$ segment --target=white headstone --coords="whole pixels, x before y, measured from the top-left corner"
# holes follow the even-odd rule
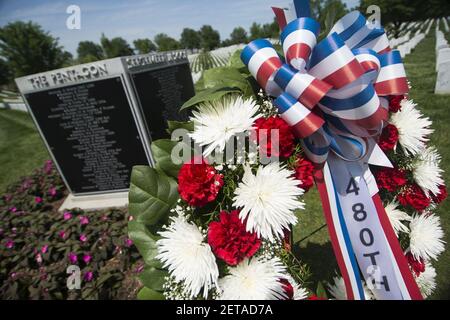
[[[435,92],[437,94],[450,94],[450,60],[443,62],[439,65],[439,69],[436,83]]]
[[[443,18],[444,27],[446,32],[449,32],[450,31],[448,23],[446,18]]]
[[[449,46],[447,42],[441,42],[437,45],[436,50],[438,52],[443,49],[448,48],[449,48]]]
[[[445,48],[438,51],[436,66],[436,71],[438,71],[439,66],[442,62],[449,61],[450,59],[450,48]]]

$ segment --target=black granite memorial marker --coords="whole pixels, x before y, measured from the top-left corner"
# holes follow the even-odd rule
[[[172,52],[153,54],[131,57],[126,59],[128,70],[131,74],[131,81],[134,87],[137,98],[150,136],[152,140],[164,138],[169,138],[167,131],[167,121],[188,121],[188,113],[179,111],[180,107],[188,100],[194,96],[195,92],[188,60],[185,51]]]
[[[61,74],[67,75],[72,73],[56,71],[38,77],[39,83],[33,82],[36,77],[21,78],[17,80],[33,117],[64,179],[72,194],[79,195],[124,191],[128,190],[132,166],[137,165],[149,165],[150,153],[143,135],[144,127],[139,127],[139,120],[136,116],[137,112],[127,94],[129,90],[126,85],[123,65],[119,58],[108,62],[113,70],[108,70],[105,63],[105,76],[90,75],[90,80],[77,77],[70,78],[65,85],[61,85],[62,78],[54,75]],[[77,65],[74,70],[82,69]]]

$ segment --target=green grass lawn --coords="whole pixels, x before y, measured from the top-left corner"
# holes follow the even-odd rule
[[[433,120],[436,132],[432,137],[432,143],[438,147],[443,159],[442,166],[446,171],[445,178],[446,182],[450,182],[450,150],[449,141],[450,119],[450,96],[438,96],[433,93],[436,79],[435,68],[435,40],[433,27],[429,35],[405,60],[406,69],[412,85],[411,96],[418,104],[420,109]],[[29,116],[22,112],[7,110],[0,110],[0,193],[6,185],[29,173],[38,166],[42,165],[43,161],[49,157],[39,136]],[[306,209],[299,213],[300,222],[294,229],[295,252],[304,262],[308,263],[313,273],[313,282],[320,280],[330,281],[337,268],[326,228],[321,228],[324,224],[323,214],[316,190],[312,190],[305,196]],[[431,298],[438,299],[450,299],[450,253],[448,249],[435,264],[438,275],[438,287],[435,293]],[[442,224],[446,231],[445,241],[449,243],[450,218],[448,214],[450,210],[450,202],[446,201],[437,212],[442,217]]]
[[[29,174],[34,169],[42,165],[49,156],[39,135],[29,115],[24,112],[12,110],[0,109],[0,195],[4,191],[7,185],[15,181],[21,176]]]

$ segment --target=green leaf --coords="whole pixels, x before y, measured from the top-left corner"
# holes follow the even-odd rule
[[[240,57],[242,50],[236,50],[232,55],[229,60],[228,65],[231,67],[241,69],[239,68],[244,68],[246,67],[242,61]]]
[[[243,92],[248,91],[249,85],[248,80],[247,82],[246,77],[241,74],[238,69],[234,68],[226,67],[217,68],[206,70],[203,75],[205,88],[226,87],[234,87],[238,88]]]
[[[129,212],[137,221],[142,222],[146,225],[154,225],[167,217],[170,209],[176,202],[179,196],[177,190],[177,183],[171,178],[161,173],[155,169],[147,166],[135,166],[132,171],[129,195]]]
[[[128,223],[128,234],[131,240],[132,239],[134,244],[143,258],[146,265],[156,267],[162,267],[160,261],[155,259],[156,255],[158,254],[156,245],[157,237],[150,232],[145,225],[137,221],[133,220]]]
[[[192,132],[194,129],[194,124],[192,121],[188,122],[170,121],[169,119],[168,124],[168,129],[167,129],[169,133],[170,134],[177,129],[184,129]]]
[[[322,282],[319,281],[318,284],[316,292],[316,296],[320,298],[328,299],[326,291],[322,283]]]
[[[146,267],[143,272],[139,275],[139,278],[144,285],[146,287],[153,290],[158,291],[163,291],[164,277],[168,276],[168,272],[164,270],[157,269],[153,267]]]
[[[137,297],[140,300],[165,300],[164,295],[161,293],[151,289],[144,287],[138,292]]]
[[[157,140],[152,143],[151,148],[153,157],[156,163],[156,168],[164,172],[167,176],[177,178],[181,165],[174,164],[171,158],[171,154],[172,150],[179,142],[166,139],[160,139],[162,140]]]
[[[180,110],[184,110],[192,107],[204,102],[209,101],[217,100],[225,95],[235,93],[239,93],[242,91],[236,87],[220,87],[218,88],[209,88],[202,91],[183,104]]]

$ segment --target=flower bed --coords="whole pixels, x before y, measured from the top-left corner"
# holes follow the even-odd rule
[[[78,210],[60,212],[56,211],[62,199],[67,192],[58,174],[49,160],[43,168],[35,171],[32,175],[9,187],[6,194],[0,199],[0,299],[94,299],[135,298],[136,291],[141,286],[134,276],[142,270],[138,255],[132,242],[127,236],[128,213],[124,210],[109,210],[85,212]],[[74,264],[80,268],[81,290],[69,290],[67,286],[67,267]]]

